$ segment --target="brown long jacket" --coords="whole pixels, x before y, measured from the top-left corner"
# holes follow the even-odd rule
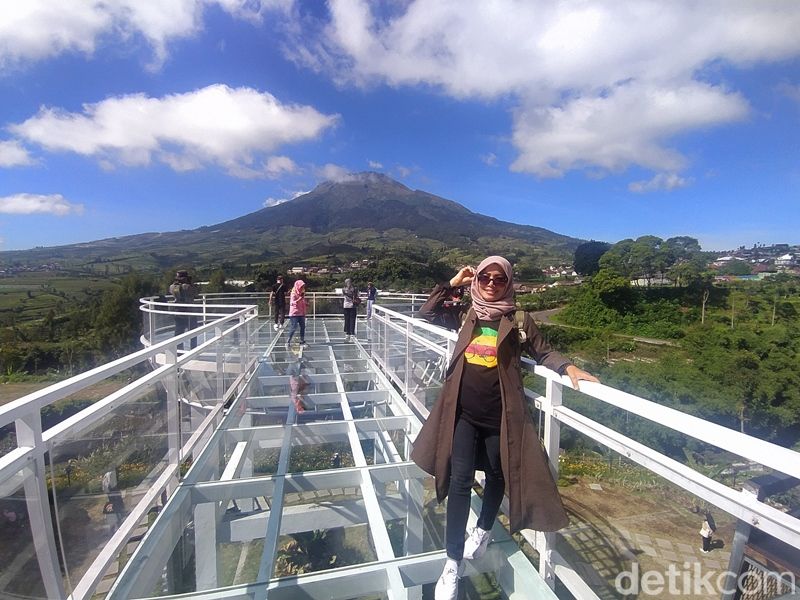
[[[523,350],[541,364],[560,373],[570,362],[550,348],[529,315],[525,315],[524,328],[527,340],[521,342],[512,312],[501,319],[498,334],[497,351],[503,415],[501,421],[501,462],[510,509],[509,519],[511,532],[526,528],[542,531],[555,531],[565,526],[568,520],[544,451],[529,411],[524,394],[519,358]],[[477,320],[474,310],[470,309],[460,332],[440,395],[414,443],[411,459],[422,469],[435,477],[437,499],[440,503],[447,496],[450,477],[450,461],[461,379],[464,367],[464,352],[471,339]]]

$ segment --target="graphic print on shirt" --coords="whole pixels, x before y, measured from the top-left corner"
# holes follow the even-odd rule
[[[497,330],[490,327],[476,327],[472,340],[465,350],[465,359],[469,364],[481,366],[488,368],[497,368]]]

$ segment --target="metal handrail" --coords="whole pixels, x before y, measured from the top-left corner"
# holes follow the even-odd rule
[[[40,564],[53,567],[44,580],[49,596],[63,594],[52,528],[48,531],[50,518],[44,479],[44,453],[60,440],[101,419],[107,413],[155,382],[165,382],[174,401],[178,369],[205,354],[224,338],[243,331],[239,343],[247,345],[250,340],[248,332],[258,317],[258,307],[251,303],[225,305],[208,303],[212,296],[203,297],[204,304],[178,304],[143,297],[141,309],[145,315],[199,315],[214,319],[183,335],[150,345],[155,328],[146,329],[151,334],[142,350],[19,399],[0,407],[0,427],[16,422],[18,433],[18,447],[0,458],[0,490],[19,485],[22,471],[26,497],[45,508],[31,514],[32,532],[47,542],[36,546]],[[549,455],[551,469],[557,474],[561,425],[570,427],[749,524],[793,546],[800,549],[800,520],[772,507],[746,491],[736,491],[568,407],[562,403],[563,386],[571,387],[570,379],[523,358],[523,367],[545,379],[545,395],[525,390],[541,411],[543,443]],[[579,393],[791,476],[800,478],[800,453],[709,422],[600,383],[582,382]],[[411,374],[416,360],[412,344],[445,360],[451,356],[457,334],[377,304],[370,325],[380,341],[366,346],[373,360],[401,392],[407,404],[423,419],[428,411],[417,398]],[[145,361],[152,361],[163,356],[165,364],[50,429],[42,431],[41,408]],[[571,589],[580,590],[579,575],[556,550],[553,536],[525,531],[524,536],[539,550],[541,575],[552,587],[557,574]],[[138,523],[127,519],[75,589],[74,598],[88,598],[108,565]],[[177,457],[188,455],[201,441],[200,429],[179,449],[146,498],[149,503],[178,476]],[[177,345],[204,334],[213,336],[192,350],[179,354]],[[207,431],[218,424],[222,416],[221,402],[202,422]],[[221,397],[230,398],[245,377],[243,373]],[[415,295],[399,295],[385,299],[416,302],[421,299]],[[341,298],[334,293],[318,293],[317,300]],[[252,356],[247,369],[248,373],[258,363]],[[187,308],[190,312],[179,312],[174,309]]]

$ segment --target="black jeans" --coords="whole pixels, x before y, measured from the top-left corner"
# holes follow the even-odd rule
[[[198,320],[196,316],[182,315],[175,317],[175,321],[174,336],[179,336],[185,332],[193,329],[198,326]],[[190,338],[190,346],[193,350],[197,345],[197,337]],[[184,348],[183,342],[177,345],[180,350]]]
[[[276,305],[278,304],[274,305],[275,313],[274,318],[274,322],[279,325],[283,325],[285,320],[286,308],[285,304]]]
[[[356,319],[357,307],[350,308],[344,308],[344,333],[348,335],[355,335],[355,327]]]
[[[471,491],[477,464],[485,468],[486,480],[481,511],[477,525],[485,530],[490,530],[498,513],[504,494],[504,478],[501,467],[500,450],[500,433],[476,427],[463,418],[459,418],[456,423],[451,456],[451,472],[449,485],[446,521],[446,548],[448,558],[460,561],[463,557],[466,527],[469,514]]]

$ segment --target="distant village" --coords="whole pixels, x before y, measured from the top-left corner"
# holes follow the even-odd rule
[[[741,246],[737,249],[722,253],[709,264],[710,270],[725,270],[725,267],[738,262],[747,264],[751,274],[743,275],[720,274],[716,276],[716,280],[721,281],[762,278],[778,273],[784,272],[800,275],[800,245],[779,244],[767,245],[757,244],[750,248]],[[545,283],[520,283],[515,286],[518,292],[542,292],[551,287],[574,285],[580,285],[583,281],[570,264],[544,266],[542,273],[549,281]],[[287,274],[295,276],[308,275],[336,275],[366,269],[373,262],[369,259],[361,259],[342,266],[294,266],[287,270]],[[53,272],[65,270],[63,266],[57,263],[45,263],[38,265],[20,265],[0,267],[0,277],[8,277],[29,272]],[[657,285],[669,285],[673,284],[665,276],[651,282]]]
[[[751,248],[740,247],[715,259],[710,266],[717,269],[721,268],[736,260],[748,263],[754,276],[761,276],[781,272],[789,272],[800,275],[800,245],[792,246],[785,244],[776,244],[770,246],[756,245]]]

